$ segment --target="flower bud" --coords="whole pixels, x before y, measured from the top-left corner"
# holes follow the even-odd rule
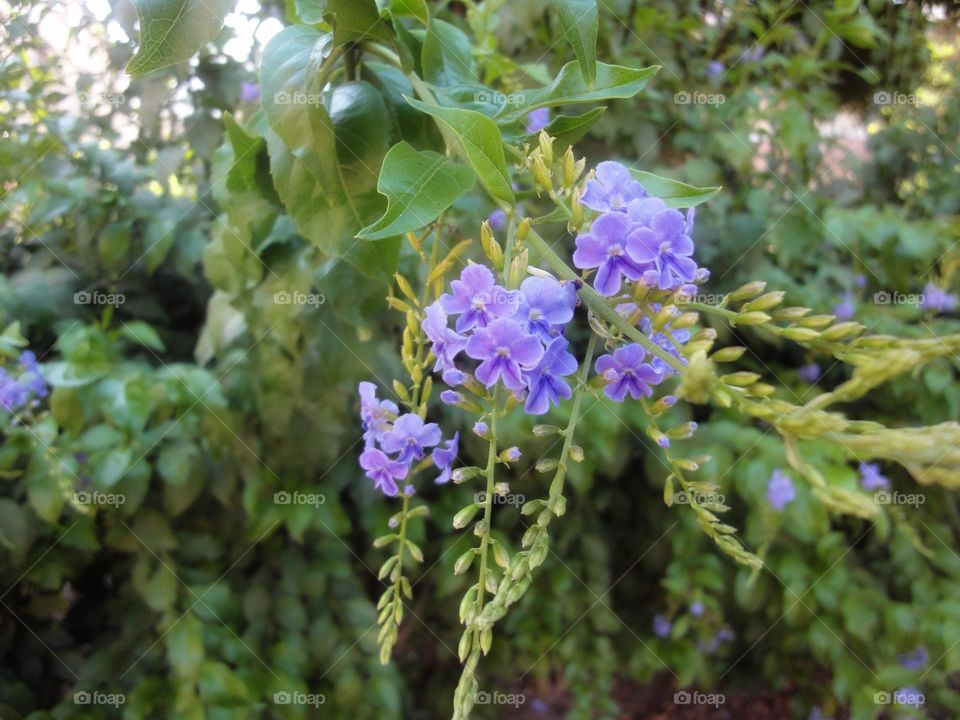
[[[753,372],[742,371],[721,376],[720,379],[727,384],[739,387],[745,387],[751,385],[761,379],[760,375]]]
[[[782,291],[775,291],[766,293],[742,306],[741,311],[762,311],[770,309],[782,303],[785,293]]]
[[[558,464],[557,460],[549,458],[542,458],[536,462],[535,469],[539,472],[544,473],[553,471],[557,468]]]
[[[512,445],[512,447],[504,449],[499,455],[500,460],[505,463],[510,463],[518,461],[522,454],[518,447]]]
[[[777,320],[782,320],[791,321],[800,319],[810,312],[810,308],[796,307],[779,308],[773,312],[773,317]]]
[[[418,304],[418,300],[408,280],[403,275],[398,272],[394,276],[398,287],[405,297],[415,304]]]
[[[575,158],[571,147],[569,145],[564,154],[562,161],[562,178],[563,186],[568,189],[572,187],[576,181],[577,176]]]
[[[493,266],[497,271],[501,271],[503,264],[503,252],[501,246],[494,237],[488,221],[484,221],[481,226],[481,244],[484,252]]]
[[[553,162],[553,145],[554,139],[543,130],[541,130],[538,138],[540,151],[544,159],[546,165],[550,166]]]
[[[553,191],[553,182],[550,172],[545,163],[542,154],[536,153],[533,159],[532,167],[534,179],[536,183],[549,193]]]
[[[685,312],[671,322],[671,329],[675,330],[686,329],[696,325],[699,320],[699,314],[696,312]]]
[[[833,315],[822,314],[806,317],[805,317],[797,321],[796,326],[804,328],[822,329],[830,325],[837,318]]]
[[[554,425],[542,424],[533,425],[532,431],[533,435],[539,437],[544,437],[560,433],[561,432],[560,428]]]
[[[578,445],[571,445],[569,452],[569,456],[572,461],[576,463],[582,462],[584,457],[584,452],[582,448]]]
[[[531,223],[530,217],[525,217],[520,222],[517,229],[517,243],[523,243],[529,235]]]
[[[741,346],[732,346],[718,349],[710,358],[715,362],[734,362],[740,359],[746,351],[746,348]]]
[[[851,321],[837,324],[822,331],[821,338],[826,341],[831,342],[842,339],[851,335],[860,334],[866,327],[860,323]]]
[[[731,302],[746,300],[762,293],[766,286],[766,283],[762,281],[751,281],[737,288],[726,296],[727,300]]]
[[[792,326],[782,330],[781,335],[787,339],[799,342],[809,342],[819,338],[820,333],[814,329],[801,327]]]
[[[734,324],[738,325],[749,326],[764,324],[771,320],[771,316],[763,312],[758,311],[754,312],[739,313],[734,320]]]

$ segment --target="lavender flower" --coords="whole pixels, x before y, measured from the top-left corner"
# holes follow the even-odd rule
[[[502,454],[504,459],[508,462],[515,462],[519,460],[522,455],[520,450],[517,446],[512,446],[504,450]]]
[[[719,61],[715,60],[710,62],[707,66],[706,72],[709,77],[713,78],[718,77],[723,74],[725,67],[723,63]]]
[[[447,322],[447,316],[438,301],[427,307],[422,325],[424,331],[432,345],[432,350],[437,360],[432,370],[439,371],[455,370],[454,359],[465,348],[467,339],[449,328]]]
[[[527,134],[537,133],[548,126],[550,121],[550,115],[549,108],[539,108],[527,113],[525,128]]]
[[[921,646],[911,653],[898,655],[898,662],[905,668],[909,670],[919,670],[924,668],[928,661],[928,654],[925,647]]]
[[[606,161],[598,164],[595,171],[594,177],[587,181],[585,190],[580,203],[597,212],[625,211],[628,204],[633,200],[647,197],[648,193],[642,185],[634,179],[627,168],[618,162]]]
[[[436,448],[432,451],[432,459],[435,466],[441,471],[439,476],[435,480],[435,484],[445,484],[451,479],[453,463],[457,455],[458,449],[459,433],[455,432],[452,438],[446,442],[445,447],[441,446]]]
[[[843,321],[849,320],[855,315],[854,298],[850,292],[841,295],[841,300],[833,309],[833,313],[837,319]]]
[[[754,46],[745,50],[741,54],[741,60],[745,62],[759,62],[764,57],[764,49],[758,45],[754,45]]]
[[[466,354],[473,358],[482,361],[475,371],[476,378],[490,389],[500,378],[507,388],[516,392],[522,391],[526,385],[521,372],[534,368],[543,356],[544,350],[538,339],[533,335],[526,333],[520,323],[510,319],[501,318],[492,321],[489,325],[479,328],[469,339],[466,346]]]
[[[382,491],[385,495],[392,496],[397,495],[398,491],[396,480],[401,480],[406,477],[408,467],[404,462],[392,460],[381,450],[374,448],[369,448],[360,455],[360,464],[366,475],[372,479],[376,488]]]
[[[489,430],[488,424],[482,421],[476,421],[473,427],[473,432],[477,435],[481,437],[485,437]]]
[[[506,222],[507,218],[504,210],[499,208],[490,213],[487,219],[492,229],[498,232],[502,231],[506,226]]]
[[[389,454],[398,453],[397,460],[404,463],[422,459],[424,455],[424,448],[436,446],[441,440],[441,432],[439,426],[435,423],[425,423],[420,416],[412,413],[406,413],[395,420],[391,429],[383,435],[381,445],[384,451]]]
[[[627,251],[631,259],[643,268],[655,271],[651,276],[660,289],[668,290],[695,281],[698,266],[691,256],[695,247],[689,234],[693,229],[693,214],[688,214],[687,218],[677,210],[668,208],[663,201],[655,197],[633,202],[628,212],[631,220],[639,221],[641,225],[630,232],[627,243]]]
[[[668,637],[672,629],[672,623],[660,614],[656,614],[653,619],[652,626],[653,633],[658,637],[663,638]]]
[[[860,483],[863,488],[868,491],[875,491],[881,489],[887,488],[891,485],[889,479],[881,473],[878,465],[873,463],[862,463],[858,466],[861,478]]]
[[[932,283],[928,283],[925,287],[920,305],[921,309],[927,310],[931,310],[937,313],[943,313],[952,311],[957,308],[958,302],[958,298],[956,294],[952,294],[943,289],[939,288]]]
[[[619,292],[621,285],[621,276],[625,275],[629,280],[639,280],[643,275],[643,269],[627,255],[627,237],[632,225],[625,214],[612,212],[600,216],[593,223],[588,233],[577,235],[573,262],[579,269],[598,268],[593,287],[602,295],[610,296]]]
[[[444,311],[451,315],[460,315],[456,324],[456,331],[462,333],[475,327],[484,327],[497,318],[510,318],[516,313],[518,302],[517,294],[507,290],[496,284],[492,272],[482,265],[470,264],[463,270],[459,280],[454,280],[451,284],[452,294],[445,294],[440,297],[439,302]]]
[[[561,378],[576,372],[578,364],[575,357],[567,351],[569,343],[562,337],[556,337],[547,346],[539,363],[526,374],[527,383],[529,390],[524,409],[527,414],[540,415],[548,411],[551,404],[559,405],[560,399],[569,399],[572,394],[571,387]]]
[[[49,391],[47,384],[40,371],[40,367],[35,353],[30,350],[26,350],[21,353],[18,361],[23,370],[24,376],[20,381],[37,397],[46,397]]]
[[[4,368],[0,368],[0,405],[6,410],[12,412],[21,408],[28,402],[30,395],[30,389],[15,378],[9,375]]]
[[[462,402],[463,397],[459,392],[452,390],[443,390],[440,394],[440,400],[445,404],[455,406]]]
[[[705,606],[703,602],[699,601],[695,601],[690,604],[690,613],[695,617],[700,617],[704,614],[705,610]]]
[[[572,283],[562,284],[554,278],[529,277],[520,284],[520,304],[516,319],[520,321],[528,332],[536,335],[546,344],[560,333],[560,328],[572,319],[576,300],[576,295]],[[567,288],[573,289],[572,294]]]
[[[821,370],[820,365],[814,362],[800,367],[798,371],[798,376],[800,380],[809,384],[815,384],[821,376]]]
[[[623,402],[627,393],[634,399],[652,395],[652,387],[663,380],[663,375],[659,373],[649,364],[643,362],[646,352],[640,345],[634,343],[620,347],[611,354],[603,355],[596,359],[595,370],[608,381],[604,391],[609,398],[617,402]]]
[[[250,103],[257,102],[260,98],[260,87],[256,83],[242,82],[240,97],[241,102]]]
[[[369,382],[360,382],[359,387],[359,393],[361,401],[361,421],[364,432],[365,447],[369,449],[382,440],[383,435],[390,428],[390,424],[399,412],[397,405],[390,400],[379,400],[376,395],[376,386]]]
[[[791,478],[780,470],[776,468],[773,472],[768,482],[767,491],[767,499],[772,506],[778,511],[782,511],[786,505],[793,501],[796,496],[795,490]]]
[[[642,317],[641,322],[641,330],[659,347],[682,363],[687,365],[687,359],[680,353],[680,347],[690,339],[691,333],[689,329],[671,330],[670,323],[666,323],[662,332],[654,332],[652,322],[649,317]],[[655,356],[650,359],[650,365],[659,373],[666,377],[671,376],[674,372],[673,368],[665,361]],[[656,312],[660,307],[656,304],[652,304],[651,308]]]

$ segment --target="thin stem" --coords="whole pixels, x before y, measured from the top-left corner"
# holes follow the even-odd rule
[[[678,303],[677,307],[682,310],[691,310],[718,315],[735,321],[739,313],[717,306],[703,303],[693,302]]]
[[[564,440],[558,463],[557,472],[552,481],[549,490],[549,497],[551,501],[562,495],[564,486],[568,459],[573,443],[574,433],[578,420],[585,387],[591,366],[598,339],[596,334],[591,333],[584,359],[580,372],[574,394],[569,421],[564,432]]]
[[[492,519],[492,512],[497,456],[497,421],[499,406],[499,386],[494,392],[494,399],[489,430],[490,436],[487,464],[485,471],[486,481],[486,490],[484,499],[483,512],[484,531],[481,538],[480,555],[479,586],[476,603],[478,618],[482,612],[486,581],[489,539]]]

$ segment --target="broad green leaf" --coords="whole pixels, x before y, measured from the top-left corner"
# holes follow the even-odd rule
[[[232,161],[227,175],[226,188],[232,192],[257,191],[258,164],[260,160],[261,152],[265,151],[265,143],[262,138],[249,133],[239,125],[230,113],[224,113],[224,123],[233,153]]]
[[[562,152],[566,146],[573,145],[583,137],[604,113],[606,108],[601,106],[593,109],[583,114],[576,116],[559,115],[552,119],[546,130],[549,135],[555,138],[554,152]]]
[[[388,27],[382,20],[376,5],[373,0],[326,0],[326,15],[331,16],[334,32],[334,45],[340,46],[348,42],[360,42],[378,40],[389,43],[393,43],[393,37]]]
[[[157,471],[166,483],[174,485],[182,485],[188,482],[198,482],[199,478],[193,477],[193,469],[200,463],[201,459],[199,450],[195,443],[188,441],[179,441],[172,443],[165,443],[157,458],[156,465]]]
[[[429,82],[441,86],[463,85],[477,81],[477,70],[471,51],[471,43],[468,37],[457,27],[441,20],[433,19],[430,23],[423,42],[421,62],[425,79]]]
[[[155,329],[145,322],[137,320],[123,323],[120,331],[122,336],[128,339],[158,352],[164,351],[165,346]]]
[[[406,100],[414,107],[430,115],[447,127],[457,136],[464,157],[475,171],[482,184],[494,198],[513,203],[513,195],[508,174],[500,132],[493,120],[478,112],[465,109],[433,106],[411,98]]]
[[[203,626],[193,613],[187,613],[182,619],[171,628],[166,638],[166,646],[168,659],[171,667],[178,676],[191,678],[195,676],[196,672],[205,656],[205,651],[203,635]]]
[[[370,240],[382,239],[422,228],[433,220],[459,197],[473,187],[476,175],[468,166],[460,165],[437,153],[430,151],[419,152],[405,142],[400,142],[389,151],[384,159],[378,184],[378,191],[386,197],[388,205],[386,212],[378,221],[360,231],[358,237]]]
[[[214,39],[220,31],[225,17],[234,4],[236,0],[132,0],[140,19],[140,46],[136,54],[127,65],[126,71],[133,75],[144,74],[189,59],[204,45]]]
[[[595,81],[591,84],[585,80],[580,66],[576,61],[564,65],[556,79],[546,87],[518,92],[508,96],[508,100],[496,117],[497,121],[503,123],[516,121],[534,109],[559,105],[602,101],[610,99],[632,97],[642,90],[650,78],[660,69],[656,66],[637,69],[597,62]]]
[[[564,39],[572,46],[581,68],[583,77],[588,85],[592,85],[596,76],[596,46],[598,30],[598,12],[596,0],[553,0]]]
[[[294,0],[294,6],[297,16],[302,23],[310,25],[314,25],[323,22],[327,4],[326,0]]]
[[[390,14],[396,17],[413,17],[420,21],[422,24],[427,25],[429,21],[429,13],[425,0],[378,0],[379,6],[388,10]]]
[[[52,466],[44,453],[34,453],[26,473],[27,493],[30,505],[43,520],[49,523],[56,523],[59,517],[66,498],[58,477],[62,472],[60,468]]]
[[[633,169],[631,173],[645,188],[650,195],[662,199],[671,208],[687,208],[696,206],[708,200],[721,191],[722,187],[711,187],[701,188],[692,186],[682,182],[647,172]]]
[[[34,527],[28,514],[22,506],[7,498],[0,498],[0,546],[8,553],[18,558],[25,555],[32,541]]]
[[[355,198],[358,194],[373,191],[376,186],[381,164],[390,144],[391,120],[382,95],[373,85],[365,81],[340,84],[332,94],[329,101],[329,112],[334,132],[340,169],[348,199]]]

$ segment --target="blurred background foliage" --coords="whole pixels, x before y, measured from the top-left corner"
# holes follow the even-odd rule
[[[16,422],[6,411],[0,460],[0,718],[443,718],[456,676],[457,600],[466,582],[451,572],[463,537],[446,532],[467,488],[426,489],[434,520],[414,527],[427,558],[391,666],[378,664],[374,628],[380,552],[369,547],[393,510],[357,471],[356,382],[397,376],[400,320],[384,303],[397,264],[414,276],[416,259],[393,241],[323,247],[304,238],[270,181],[257,71],[266,40],[310,9],[308,1],[241,3],[216,41],[191,61],[133,79],[122,72],[135,49],[136,16],[128,1],[93,3],[0,2],[0,124],[1,352],[9,369],[26,346],[38,354],[52,392]],[[534,588],[503,624],[483,685],[527,697],[522,709],[477,706],[476,716],[614,718],[645,683],[716,688],[730,697],[775,691],[790,717],[875,717],[874,691],[915,685],[925,693],[929,718],[960,714],[960,617],[957,501],[943,488],[926,487],[924,506],[892,509],[881,523],[829,516],[803,486],[782,515],[765,501],[766,478],[785,461],[777,435],[720,410],[696,409],[698,451],[714,456],[704,475],[721,485],[746,545],[762,554],[770,571],[754,574],[717,553],[684,510],[662,505],[664,465],[645,441],[641,413],[600,402],[586,408],[583,463],[572,470],[570,504]],[[957,10],[946,3],[760,0],[654,3],[603,0],[598,56],[609,63],[663,66],[641,97],[612,103],[578,148],[593,163],[613,158],[696,185],[725,187],[697,216],[698,261],[714,271],[708,291],[721,293],[755,278],[787,291],[787,302],[828,313],[845,304],[874,332],[928,338],[960,330],[960,314],[882,302],[882,293],[921,294],[928,283],[956,292],[960,256]],[[430,4],[435,14],[473,35],[492,82],[542,82],[570,57],[548,1]],[[938,361],[855,402],[849,414],[904,427],[960,416],[956,359]],[[397,137],[431,139],[432,126],[404,105],[405,78],[372,61],[334,119],[339,141],[357,150],[357,108],[375,106],[388,120],[363,148],[372,164]],[[717,324],[721,339],[747,345],[741,368],[775,377],[794,400],[808,399],[846,379],[824,358],[811,384],[810,357],[766,334]],[[512,488],[533,498],[544,491],[532,465],[551,443],[541,437],[517,466]],[[856,487],[856,469],[826,446],[807,455],[832,482]],[[491,209],[473,195],[452,213],[468,238]],[[77,705],[75,691],[124,693],[122,707]],[[277,706],[274,692],[323,693],[323,706]],[[284,491],[324,496],[316,506],[276,502]],[[508,507],[498,514],[505,541],[523,519]],[[310,293],[313,305],[276,303],[276,293]],[[123,296],[114,306],[83,302],[84,292]],[[94,492],[124,496],[121,506],[81,501]],[[908,475],[890,466],[894,489],[916,492]],[[672,624],[667,638],[654,634],[655,614]],[[447,428],[466,420],[444,408]],[[902,661],[922,648],[924,663]],[[467,459],[481,448],[466,438]]]

